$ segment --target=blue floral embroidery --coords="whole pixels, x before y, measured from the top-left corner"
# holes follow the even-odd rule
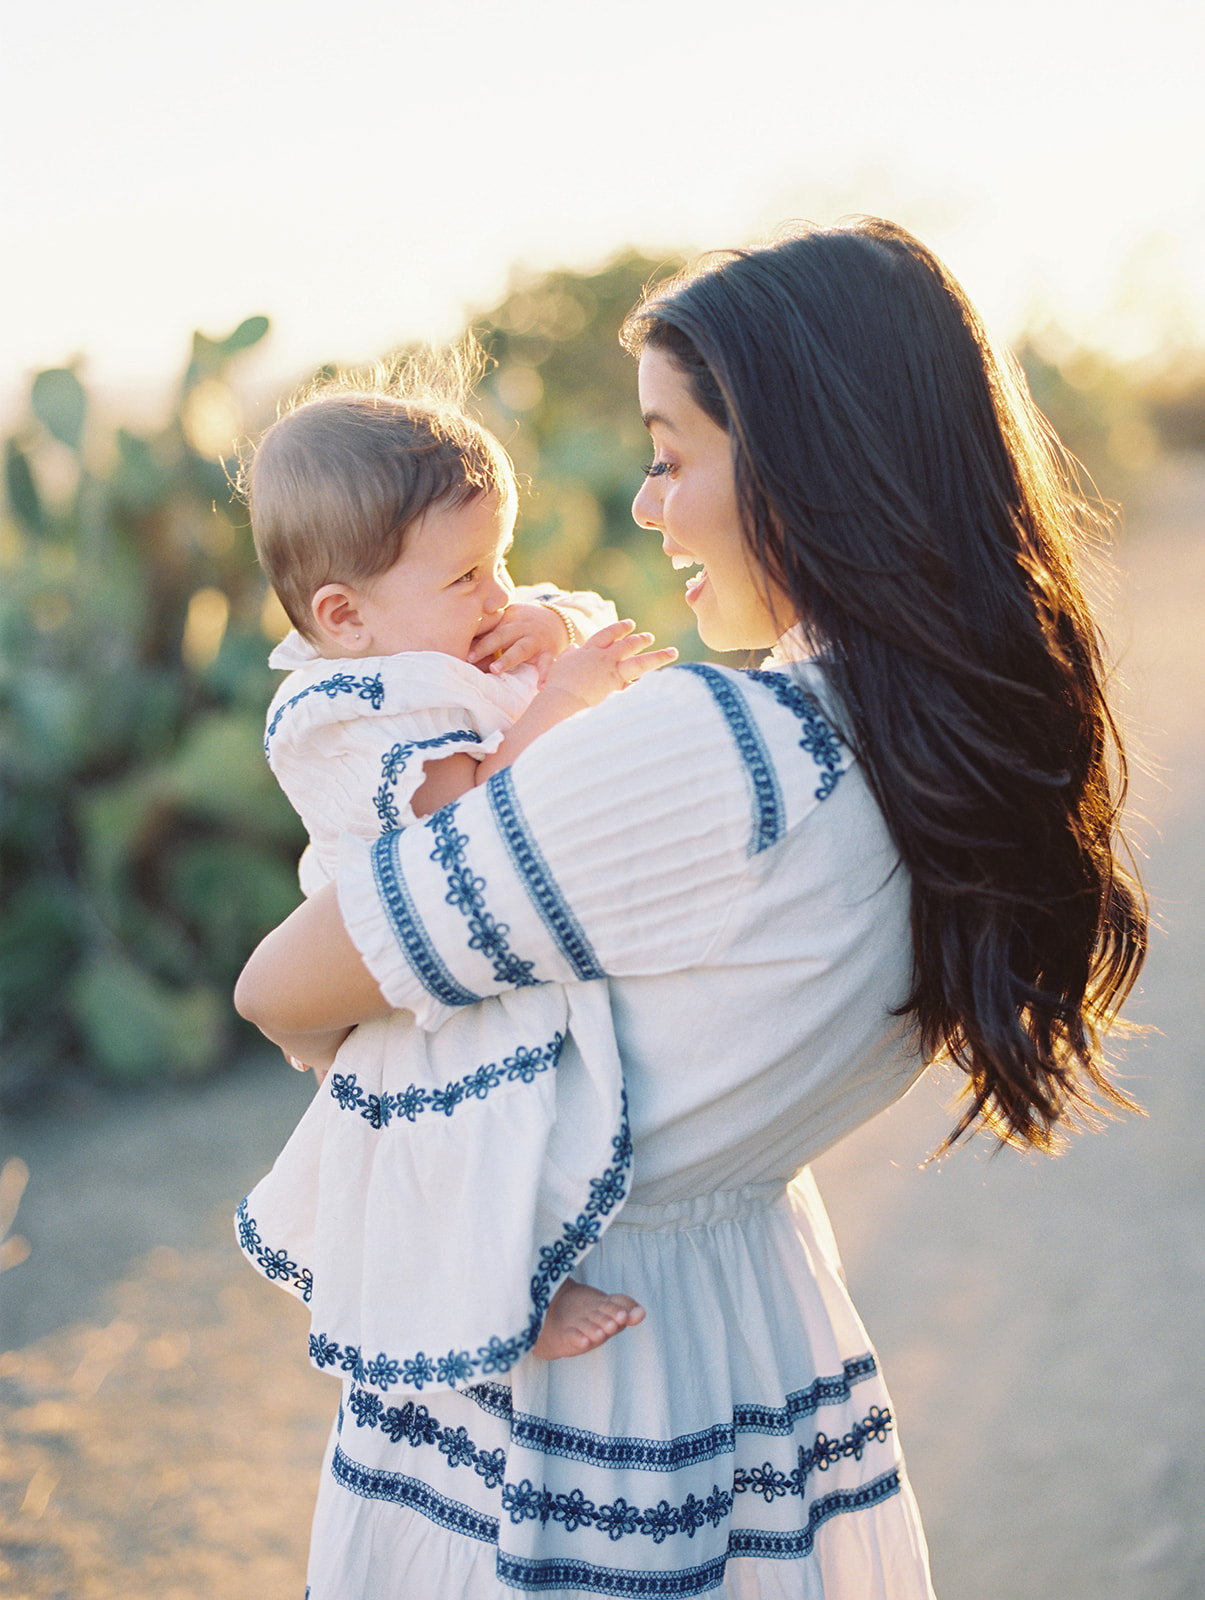
[[[822,772],[821,782],[815,793],[815,798],[822,801],[832,793],[845,769],[842,747],[844,742],[824,715],[817,698],[784,673],[771,671],[749,671],[744,675],[769,689],[779,703],[791,711],[801,722],[804,732],[799,744],[813,759]]]
[[[566,1533],[595,1527],[612,1541],[640,1534],[658,1545],[680,1533],[691,1539],[706,1523],[716,1528],[733,1513],[738,1496],[758,1495],[767,1505],[786,1497],[807,1498],[810,1477],[849,1457],[860,1461],[869,1442],[884,1443],[894,1426],[890,1410],[874,1406],[839,1440],[818,1432],[811,1446],[798,1446],[796,1468],[788,1474],[767,1461],[758,1467],[734,1469],[731,1490],[713,1483],[706,1501],[691,1491],[679,1506],[664,1497],[649,1507],[632,1506],[622,1495],[610,1502],[595,1503],[579,1488],[555,1494],[527,1478],[502,1485],[501,1507],[513,1525],[531,1521],[560,1523]],[[353,1389],[347,1404],[358,1426],[380,1427],[394,1443],[435,1446],[451,1468],[472,1466],[493,1488],[506,1467],[504,1451],[479,1451],[464,1426],[446,1428],[425,1407],[409,1401],[402,1408],[386,1408],[379,1396]],[[797,1542],[819,1525],[810,1519],[807,1529],[786,1536]],[[898,1487],[898,1474],[888,1473],[877,1484]],[[870,1485],[859,1490],[838,1492],[838,1500],[864,1492]]]
[[[379,1389],[386,1391],[400,1381],[400,1370],[398,1361],[388,1359],[383,1351],[375,1359],[365,1365],[366,1381]]]
[[[865,1417],[859,1421],[840,1439],[832,1439],[820,1432],[810,1447],[799,1446],[797,1465],[790,1474],[777,1470],[770,1461],[748,1470],[737,1468],[734,1474],[734,1494],[749,1492],[760,1495],[769,1505],[774,1499],[790,1494],[803,1497],[809,1477],[816,1472],[825,1472],[843,1458],[852,1458],[860,1461],[869,1442],[883,1443],[895,1425],[889,1409],[872,1406]]]
[[[381,821],[383,833],[401,827],[400,815],[394,793],[399,777],[404,773],[413,753],[442,747],[451,744],[482,743],[481,737],[475,730],[459,729],[426,739],[394,744],[382,757],[382,782],[373,799],[374,807]]]
[[[469,842],[468,836],[458,831],[455,820],[458,803],[452,803],[433,814],[425,823],[437,845],[429,857],[448,873],[448,892],[444,900],[466,918],[470,932],[469,949],[480,951],[492,963],[495,980],[508,987],[527,987],[539,982],[534,976],[534,962],[520,959],[510,949],[508,941],[509,925],[498,922],[485,908],[485,880],[474,876],[465,866],[465,848]]]
[[[498,1551],[497,1570],[500,1579],[524,1592],[576,1590],[653,1600],[699,1595],[711,1592],[722,1583],[727,1560],[745,1555],[785,1560],[805,1558],[812,1553],[817,1531],[835,1515],[871,1508],[900,1492],[899,1471],[894,1469],[854,1489],[834,1491],[810,1504],[804,1527],[778,1532],[754,1528],[729,1530],[726,1553],[696,1566],[665,1569],[600,1567],[585,1561],[559,1557],[535,1560]],[[638,1532],[659,1542],[673,1531],[685,1533],[684,1516],[696,1527],[694,1506],[674,1508],[664,1503],[642,1514]],[[611,1532],[600,1520],[613,1510],[604,1506],[595,1513],[595,1526]],[[625,1523],[620,1536],[633,1530]],[[533,1491],[535,1505],[539,1503],[539,1491]]]
[[[342,694],[353,695],[370,703],[374,711],[380,710],[384,700],[385,689],[379,673],[372,676],[359,677],[347,672],[338,672],[323,680],[308,685],[280,706],[267,727],[264,747],[267,754],[272,739],[285,715],[290,709],[312,694],[324,694],[331,701]]]
[[[450,1467],[476,1463],[477,1451],[465,1428],[462,1426],[455,1429],[445,1429],[440,1438],[438,1446],[440,1453],[446,1456]]]
[[[387,1091],[379,1095],[365,1092],[354,1074],[330,1074],[331,1095],[341,1110],[357,1112],[376,1130],[388,1127],[395,1117],[412,1124],[424,1113],[431,1112],[449,1117],[470,1100],[484,1100],[491,1091],[504,1083],[530,1084],[537,1076],[556,1068],[564,1045],[564,1036],[559,1031],[544,1045],[516,1047],[514,1054],[503,1058],[502,1062],[481,1065],[455,1082],[431,1090],[412,1083],[398,1092]],[[600,1177],[592,1180],[592,1190],[596,1190],[600,1200],[610,1198],[610,1210],[626,1190],[622,1175],[611,1168]]]
[[[272,1250],[263,1243],[256,1221],[249,1215],[247,1198],[243,1199],[236,1214],[237,1234],[239,1245],[265,1277],[297,1292],[305,1303],[310,1303],[313,1291],[313,1280],[310,1268],[302,1268],[289,1258],[286,1249]]]
[[[529,1288],[533,1311],[525,1328],[506,1339],[496,1335],[474,1352],[461,1349],[434,1355],[421,1351],[407,1357],[382,1352],[367,1361],[357,1345],[343,1345],[322,1332],[309,1335],[310,1359],[321,1369],[336,1367],[352,1375],[353,1382],[386,1392],[397,1384],[419,1392],[432,1382],[457,1390],[477,1383],[481,1378],[506,1372],[534,1345],[555,1286],[602,1234],[602,1220],[623,1203],[630,1183],[632,1148],[626,1096],[622,1098],[620,1131],[612,1139],[612,1163],[593,1184],[583,1210],[563,1224],[561,1236],[540,1251]],[[299,1272],[283,1251],[273,1253],[264,1247],[244,1201],[239,1211],[240,1238],[254,1239],[256,1244],[244,1247],[263,1273],[273,1266],[280,1277],[293,1270],[308,1302],[314,1289],[309,1268]],[[352,1074],[345,1074],[331,1089],[341,1107],[367,1115],[371,1107]],[[498,1414],[508,1392],[498,1386],[487,1386],[479,1403]],[[384,1414],[363,1406],[355,1413],[358,1427],[383,1425]],[[544,1050],[545,1067],[554,1065],[563,1042],[559,1034]],[[516,1058],[507,1058],[503,1066],[521,1071]],[[433,1095],[429,1108],[441,1110]],[[523,1069],[530,1065],[530,1057],[524,1057]]]
[[[759,1556],[777,1559],[792,1559],[811,1555],[817,1530],[835,1515],[870,1508],[898,1493],[901,1487],[899,1469],[892,1469],[868,1482],[848,1490],[836,1490],[810,1503],[807,1522],[804,1528],[781,1532],[758,1529],[737,1529],[730,1532],[728,1556]]]
[[[474,1004],[482,997],[468,990],[454,979],[429,938],[411,898],[398,863],[396,849],[398,833],[390,832],[382,835],[370,845],[370,856],[376,889],[394,934],[416,976],[433,996],[443,1004],[454,1007]]]
[[[586,981],[606,976],[588,939],[561,892],[527,824],[515,791],[512,770],[507,768],[493,776],[487,783],[487,796],[502,840],[536,910],[561,949],[577,978]]]
[[[819,1433],[811,1447],[798,1447],[798,1466],[790,1475],[775,1468],[771,1462],[751,1469],[736,1468],[730,1492],[715,1485],[707,1502],[690,1493],[682,1505],[671,1505],[666,1498],[638,1511],[621,1498],[609,1506],[597,1506],[578,1489],[553,1497],[545,1487],[538,1488],[527,1479],[503,1487],[502,1506],[514,1524],[526,1519],[553,1520],[563,1523],[567,1532],[598,1524],[613,1540],[635,1531],[659,1544],[675,1534],[685,1533],[689,1539],[706,1521],[716,1526],[733,1512],[737,1495],[757,1494],[768,1504],[785,1496],[805,1497],[808,1480],[813,1471],[825,1471],[844,1456],[860,1460],[868,1440],[883,1442],[894,1426],[890,1411],[873,1406],[866,1416],[838,1441]]]
[[[355,1418],[358,1427],[377,1427],[384,1408],[384,1402],[380,1396],[365,1390],[353,1390],[349,1400],[349,1408]]]
[[[738,688],[740,682],[747,679],[768,689],[781,704],[799,719],[804,729],[800,744],[821,770],[820,783],[813,795],[822,801],[832,793],[845,769],[842,739],[825,716],[817,698],[784,672],[756,670],[733,674],[702,663],[682,663],[677,670],[690,671],[704,681],[721,709],[748,773],[753,792],[754,820],[749,854],[755,855],[777,841],[785,827],[785,813],[777,776],[768,751]]]
[[[325,1334],[315,1336],[311,1334],[309,1340],[309,1357],[312,1363],[322,1370],[328,1366],[335,1367],[339,1354],[339,1346],[330,1342]]]
[[[634,1535],[638,1530],[641,1514],[636,1506],[629,1505],[621,1495],[613,1502],[599,1506],[595,1516],[595,1526],[613,1541],[617,1541],[626,1535]]]

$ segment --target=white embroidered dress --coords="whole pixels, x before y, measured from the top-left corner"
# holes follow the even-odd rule
[[[862,776],[821,707],[823,676],[815,665],[750,674],[703,667],[669,668],[551,732],[487,785],[413,829],[343,846],[339,883],[344,920],[387,996],[440,1040],[449,1027],[534,978],[572,995],[607,977],[631,1119],[579,1213],[564,1212],[562,1236],[543,1252],[538,1271],[554,1284],[566,1271],[641,1300],[648,1319],[585,1356],[546,1364],[531,1357],[456,1392],[401,1374],[392,1388],[349,1372],[320,1485],[309,1571],[310,1600],[500,1600],[515,1593],[657,1597],[708,1594],[764,1600],[929,1600],[924,1542],[877,1361],[845,1290],[836,1249],[806,1163],[905,1091],[921,1069],[912,1039],[892,1010],[908,989],[910,959],[908,886]],[[478,1270],[455,1311],[467,1314],[507,1251],[511,1220],[504,1204],[474,1214],[431,1197],[431,1257],[471,1234]]]
[[[627,1139],[622,1080],[605,979],[566,988],[535,982],[514,966],[515,991],[461,1010],[438,1034],[422,1030],[407,1011],[355,1029],[274,1167],[241,1204],[237,1221],[239,1243],[258,1271],[307,1302],[311,1317],[310,1358],[386,1395],[401,1382],[418,1390],[455,1387],[506,1371],[533,1343],[556,1279],[540,1267],[542,1253],[555,1248],[568,1263],[590,1248],[592,1233],[565,1244],[565,1221],[591,1208],[600,1181],[611,1207],[627,1192],[612,1176],[614,1145]],[[536,691],[534,668],[496,677],[432,651],[331,662],[294,634],[273,652],[271,664],[292,669],[268,710],[266,745],[269,762],[311,835],[299,875],[308,894],[332,876],[341,831],[366,840],[416,821],[410,802],[423,779],[424,758],[462,750],[477,757],[493,751]],[[482,1273],[479,1222],[496,1209],[509,1223],[491,1250],[491,1273]],[[593,595],[556,596],[602,626],[615,612]]]

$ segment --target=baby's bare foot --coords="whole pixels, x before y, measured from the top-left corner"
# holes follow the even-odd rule
[[[567,1279],[553,1297],[533,1352],[538,1358],[549,1360],[580,1355],[601,1345],[627,1327],[634,1326],[644,1319],[645,1309],[627,1295],[613,1294]]]

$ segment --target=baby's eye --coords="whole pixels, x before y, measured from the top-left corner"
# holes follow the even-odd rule
[[[478,568],[474,567],[463,574],[456,581],[460,583],[474,582],[478,574]]]

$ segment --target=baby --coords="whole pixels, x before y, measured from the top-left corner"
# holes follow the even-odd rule
[[[502,447],[451,398],[345,387],[304,400],[266,430],[245,477],[258,558],[295,629],[273,653],[270,664],[291,670],[269,709],[266,748],[271,767],[310,834],[299,875],[307,896],[334,878],[340,833],[368,836],[421,821],[508,765],[532,740],[568,717],[675,658],[595,596],[561,593],[543,586],[516,592],[505,567],[517,512],[513,471]],[[636,1301],[566,1279],[551,1293],[532,1352],[546,1359],[582,1354],[644,1318]],[[321,1082],[332,1060],[335,1100],[361,1092],[355,1073],[341,1075],[340,1039],[331,1039],[328,1059],[312,1061]],[[266,1272],[291,1250],[267,1250],[243,1203],[240,1232],[245,1249]],[[385,1087],[362,1108],[369,1121],[395,1098]],[[306,1267],[292,1286],[310,1299]]]

